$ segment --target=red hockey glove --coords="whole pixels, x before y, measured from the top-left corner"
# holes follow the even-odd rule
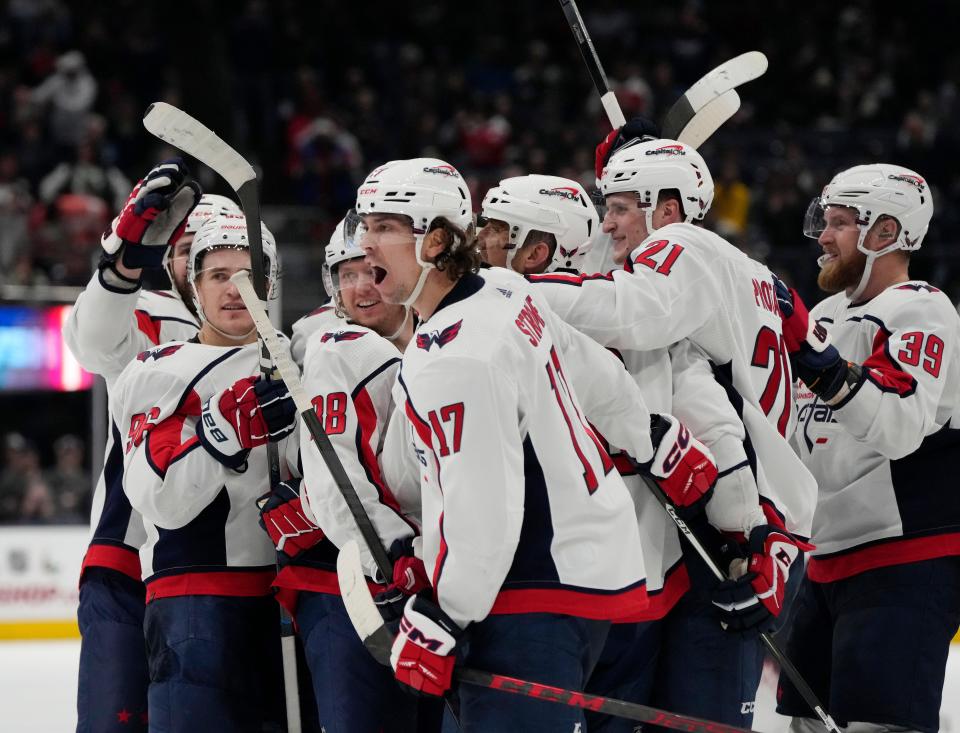
[[[316,545],[323,540],[324,534],[314,521],[309,518],[302,504],[300,493],[301,479],[292,479],[274,486],[272,491],[258,498],[257,503],[260,510],[260,525],[266,531],[277,550],[279,564],[282,568],[302,553]]]
[[[450,689],[453,669],[456,661],[453,653],[462,631],[439,607],[421,596],[413,596],[408,600],[404,614],[400,622],[400,631],[393,644],[390,661],[396,678],[407,690],[415,693],[441,697]]]
[[[712,455],[707,447],[694,437],[684,425],[671,415],[653,413],[651,417],[651,440],[654,450],[652,461],[639,465],[641,469],[652,475],[671,502],[683,515],[692,516],[699,513],[710,499],[718,472]]]
[[[713,594],[713,603],[720,609],[723,623],[728,630],[769,632],[775,628],[777,619],[783,611],[786,585],[792,565],[800,558],[802,553],[812,550],[815,546],[794,537],[781,527],[767,524],[758,526],[751,531],[746,548],[748,555],[744,573],[738,577],[720,584]]]
[[[595,172],[598,182],[602,175],[603,170],[613,153],[627,143],[635,139],[655,139],[661,136],[660,129],[656,123],[644,117],[634,117],[626,123],[623,127],[612,130],[595,148]]]
[[[793,373],[803,381],[810,390],[829,403],[836,403],[862,383],[862,369],[857,365],[847,363],[831,343],[829,333],[825,325],[816,321],[811,321],[806,306],[794,289],[788,287],[778,278],[774,277],[774,284],[783,326],[783,336],[790,358]]]
[[[120,254],[123,265],[132,269],[159,267],[167,250],[183,233],[190,213],[199,201],[202,194],[199,184],[189,179],[189,170],[181,158],[176,158],[159,163],[134,187],[122,211],[114,220],[101,239],[103,249],[109,260]]]
[[[295,405],[283,382],[248,377],[238,381],[216,398],[211,398],[204,406],[197,430],[198,438],[205,449],[215,458],[229,468],[239,468],[245,461],[250,448],[281,440],[293,431],[297,418]]]
[[[431,583],[422,560],[415,556],[413,546],[413,537],[393,541],[389,555],[393,564],[393,573],[392,580],[385,589],[374,597],[375,602],[385,620],[389,622],[395,621],[402,616],[407,598],[414,595],[425,589],[430,587]]]

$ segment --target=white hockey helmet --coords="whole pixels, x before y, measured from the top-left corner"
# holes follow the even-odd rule
[[[817,239],[825,229],[825,210],[831,206],[847,207],[856,210],[859,230],[857,249],[867,256],[867,260],[859,285],[849,296],[852,300],[859,296],[869,279],[874,259],[895,250],[913,251],[919,249],[933,215],[933,203],[930,188],[924,179],[912,170],[897,165],[876,163],[856,166],[838,173],[823,189],[820,195],[811,201],[804,220],[803,231],[806,236]],[[863,244],[871,226],[883,215],[896,219],[900,226],[897,239],[879,250],[869,250]],[[822,266],[825,255],[818,260]]]
[[[535,230],[550,233],[556,237],[557,245],[546,271],[551,272],[558,269],[579,270],[579,264],[592,246],[592,239],[599,226],[599,216],[589,196],[580,184],[570,179],[554,176],[534,174],[501,180],[499,185],[488,191],[481,204],[481,217],[505,222],[509,226],[508,239],[511,246],[507,251],[507,267],[511,266],[514,255],[525,242],[529,232]]]
[[[202,259],[206,253],[220,249],[249,249],[246,219],[242,214],[216,214],[205,221],[197,232],[191,245],[187,263],[187,278],[193,293],[194,302],[198,315],[203,318],[196,287],[196,279],[202,271]],[[264,268],[267,278],[267,299],[275,297],[279,275],[279,265],[275,240],[272,234],[261,221],[262,244],[264,260]]]
[[[242,209],[234,201],[227,197],[214,194],[203,194],[201,198],[188,217],[184,234],[195,234],[206,220],[216,214],[224,214],[243,215]]]
[[[355,210],[350,210],[345,217],[337,225],[325,249],[325,257],[322,269],[322,275],[324,287],[328,295],[333,296],[340,288],[339,279],[337,273],[337,265],[345,261],[364,257],[366,253],[359,247],[359,242],[362,236],[362,225],[359,217]]]
[[[412,305],[421,292],[429,270],[435,268],[434,264],[424,260],[421,251],[423,240],[437,218],[443,217],[468,233],[466,242],[453,243],[461,247],[469,241],[473,218],[471,196],[466,183],[457,169],[447,162],[433,158],[416,158],[405,160],[394,160],[378,167],[369,174],[357,190],[356,210],[361,218],[370,214],[392,214],[406,216],[411,222],[415,239],[415,257],[421,268],[420,278],[404,305]]]
[[[603,170],[600,180],[600,191],[605,197],[615,193],[636,193],[640,207],[645,209],[647,233],[654,231],[652,217],[661,191],[675,189],[679,191],[685,222],[701,221],[709,210],[714,198],[714,182],[705,161],[696,149],[685,143],[666,139],[630,142],[614,153]]]

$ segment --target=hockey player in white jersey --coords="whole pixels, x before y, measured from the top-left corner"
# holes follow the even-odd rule
[[[471,207],[466,186],[455,167],[434,158],[391,162],[371,172],[358,191],[357,207],[368,230],[362,242],[380,294],[385,301],[413,306],[422,319],[413,343],[404,354],[396,393],[404,405],[420,464],[424,562],[432,584],[432,599],[422,594],[408,600],[391,660],[398,681],[421,692],[441,696],[449,689],[455,654],[469,665],[581,690],[612,620],[638,611],[646,605],[641,547],[630,497],[587,418],[647,465],[681,505],[705,501],[715,474],[706,449],[672,418],[660,416],[669,427],[651,444],[650,417],[636,388],[614,357],[556,319],[540,298],[519,277],[503,283],[486,282],[475,275],[477,256],[469,238]],[[466,686],[459,691],[462,730],[570,730],[583,723],[582,713],[560,706],[549,708]],[[572,350],[593,348],[599,354],[590,373],[567,359]]]
[[[116,377],[138,353],[161,342],[192,337],[199,326],[192,311],[179,296],[185,285],[185,256],[179,261],[172,251],[187,246],[209,211],[235,205],[219,196],[201,195],[181,161],[173,160],[158,164],[137,185],[103,239],[104,253],[95,275],[77,301],[64,327],[64,340],[83,367],[105,377],[109,396]],[[102,472],[95,488],[90,524],[91,540],[82,564],[78,618],[82,635],[78,685],[78,732],[146,729],[148,716],[146,708],[148,676],[142,640],[144,593],[137,552],[145,537],[142,520],[131,508],[122,490],[122,450],[115,425],[110,424]],[[165,261],[174,287],[169,291],[149,291],[141,289],[142,270],[158,266]]]
[[[413,320],[407,308],[383,302],[373,285],[373,275],[354,239],[358,218],[353,211],[341,222],[326,248],[322,279],[338,316],[308,337],[302,384],[315,405],[322,425],[366,511],[394,562],[395,576],[378,599],[390,598],[402,608],[401,600],[429,585],[422,562],[413,555],[411,540],[419,532],[416,520],[406,515],[400,506],[419,508],[419,481],[416,471],[412,476],[413,496],[397,498],[389,461],[382,461],[388,429],[394,429],[394,455],[409,451],[403,433],[395,424],[406,419],[394,410],[392,391],[402,352],[413,335]],[[274,585],[296,621],[314,684],[320,723],[327,733],[430,730],[427,714],[417,700],[402,693],[389,669],[381,666],[370,655],[354,631],[341,601],[336,575],[337,547],[358,534],[356,523],[308,431],[301,432],[302,483],[277,486],[261,514],[265,528],[277,542],[281,568]],[[377,577],[369,551],[363,547],[371,579]],[[434,730],[439,730],[439,715],[434,711]]]
[[[254,324],[229,276],[251,266],[243,216],[220,215],[205,222],[194,238],[187,263],[187,276],[202,325],[194,339],[166,343],[143,352],[125,369],[115,385],[111,413],[123,436],[124,489],[133,507],[142,514],[148,534],[139,556],[148,596],[144,624],[150,672],[149,702],[150,730],[258,731],[282,721],[277,610],[269,589],[275,573],[273,545],[258,526],[257,498],[269,488],[266,443],[280,440],[281,471],[297,466],[296,411],[282,384],[259,379],[259,351]],[[273,236],[263,227],[264,270],[269,274],[268,293],[275,287],[278,269]]]
[[[534,174],[505,179],[487,192],[481,205],[480,221],[482,225],[477,234],[482,259],[488,266],[509,268],[521,274],[550,272],[561,270],[577,272],[599,228],[599,218],[590,197],[578,182],[561,177]]]
[[[632,643],[641,657],[647,647],[662,650],[656,674],[632,675],[624,657],[607,669],[606,692],[737,725],[749,726],[761,670],[762,650],[756,636],[739,635],[741,631],[772,628],[787,598],[785,579],[806,543],[792,536],[809,534],[815,484],[783,439],[794,416],[788,364],[780,346],[780,326],[771,272],[719,237],[694,225],[708,211],[713,195],[712,178],[701,156],[689,146],[669,140],[635,141],[612,153],[599,182],[607,204],[603,230],[611,235],[614,259],[625,268],[603,275],[547,275],[533,278],[561,317],[605,345],[619,349],[640,380],[660,370],[675,373],[672,408],[715,453],[721,473],[714,500],[706,507],[710,524],[699,527],[717,548],[736,546],[715,536],[710,526],[736,537],[755,572],[739,572],[719,589],[693,552],[685,562],[696,586],[672,613],[638,632]],[[664,575],[674,569],[673,530],[662,526]],[[683,591],[676,577],[663,602],[667,611]],[[724,636],[719,620],[738,635]],[[676,343],[669,356],[657,351]],[[678,659],[688,660],[681,670],[674,662]],[[644,394],[658,390],[650,384]]]
[[[909,277],[910,254],[921,246],[934,210],[929,184],[914,171],[891,164],[858,165],[837,174],[812,204],[803,230],[821,246],[819,286],[831,295],[808,312],[796,293],[778,283],[786,342],[799,379],[799,423],[794,439],[799,454],[820,485],[812,535],[817,548],[809,561],[786,650],[839,723],[857,731],[937,731],[948,649],[960,623],[960,505],[951,475],[960,443],[960,318],[946,295],[931,284]],[[779,711],[794,716],[793,730],[813,730],[818,727],[790,682],[782,678]]]

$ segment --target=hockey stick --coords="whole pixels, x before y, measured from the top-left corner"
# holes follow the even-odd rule
[[[547,702],[574,707],[692,733],[745,733],[745,729],[673,713],[625,701],[589,694],[459,666],[454,668],[453,677],[459,682],[519,695]],[[337,561],[338,580],[342,597],[350,619],[364,644],[377,661],[388,666],[394,637],[387,628],[375,605],[365,581],[357,543],[351,540],[341,548]]]
[[[724,105],[715,105],[719,100],[739,86],[764,74],[768,67],[767,58],[761,51],[750,51],[733,58],[716,67],[691,86],[683,96],[675,102],[664,118],[661,126],[663,138],[679,140],[696,147],[739,109],[739,96],[735,105],[729,101]],[[705,135],[697,127],[704,128],[708,125],[698,119],[702,114],[713,121],[713,129]],[[697,144],[692,141],[698,136],[702,138]]]
[[[610,86],[591,39],[581,17],[575,0],[560,0],[561,7],[576,41],[595,87],[600,95],[600,100],[612,127],[616,129],[625,125],[626,121],[615,95]]]
[[[787,675],[807,704],[820,719],[827,730],[833,733],[842,733],[829,713],[824,708],[813,691],[797,669],[779,647],[770,634],[761,632],[760,637],[769,651]],[[701,558],[718,581],[722,582],[728,580],[704,546],[683,519],[679,517],[673,505],[655,480],[638,469],[638,473],[679,530]]]
[[[245,216],[253,281],[257,299],[263,303],[267,297],[266,274],[264,270],[258,184],[255,171],[244,158],[208,128],[185,112],[167,103],[157,102],[148,108],[143,120],[145,128],[152,134],[187,153],[220,174],[237,193]],[[288,733],[302,733],[296,654],[293,621],[281,605],[281,646]],[[282,480],[277,444],[267,443],[270,487],[276,486]],[[272,372],[269,353],[262,341],[260,353],[260,369],[262,377],[269,379]]]
[[[661,126],[663,138],[679,140],[696,148],[709,138],[724,122],[732,117],[740,107],[740,98],[733,90],[738,86],[760,76],[766,71],[768,63],[764,54],[758,51],[751,51],[729,60],[714,69],[695,83],[669,110]],[[625,118],[601,64],[597,53],[574,0],[560,0],[560,4],[612,127],[616,129],[625,125]]]

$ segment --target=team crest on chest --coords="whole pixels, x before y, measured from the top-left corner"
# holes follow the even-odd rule
[[[335,342],[348,341],[356,340],[365,335],[365,332],[349,331],[344,331],[336,331],[324,333],[321,338],[321,342],[325,343],[331,340]]]
[[[462,325],[462,318],[461,320],[439,331],[433,331],[417,334],[416,342],[418,347],[429,352],[434,343],[441,348],[454,340],[459,333]]]

